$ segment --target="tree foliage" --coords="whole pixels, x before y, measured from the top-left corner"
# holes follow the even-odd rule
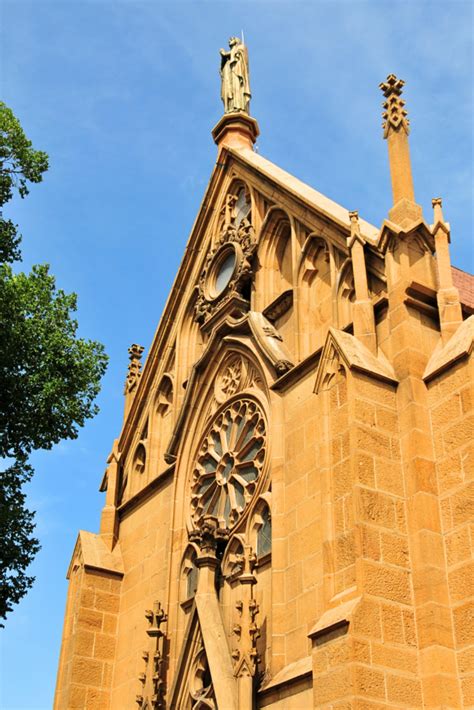
[[[20,246],[21,237],[18,232],[18,226],[3,216],[3,206],[13,197],[15,189],[23,199],[29,192],[28,183],[38,183],[42,181],[43,174],[48,168],[48,157],[45,152],[34,150],[31,143],[26,137],[18,120],[10,109],[0,101],[0,262],[12,262],[20,259]]]
[[[47,265],[35,265],[30,273],[16,272],[11,264],[21,259],[18,226],[3,216],[3,207],[17,192],[22,199],[29,193],[29,183],[39,183],[48,167],[48,156],[44,152],[34,150],[11,110],[0,102],[0,438],[0,454],[6,467],[0,475],[0,619],[4,619],[33,583],[34,579],[25,572],[39,549],[39,541],[33,537],[34,513],[26,510],[23,486],[32,478],[33,470],[28,462],[29,453],[38,449],[49,449],[60,440],[76,438],[80,427],[99,410],[93,402],[100,389],[100,380],[106,369],[107,359],[102,344],[77,337],[78,324],[73,315],[77,307],[76,295],[58,289]]]
[[[21,458],[1,473],[0,499],[0,536],[1,544],[0,567],[0,618],[5,619],[7,613],[12,611],[14,604],[18,603],[32,585],[34,580],[33,576],[28,576],[23,572],[29,565],[40,548],[39,541],[33,536],[34,526],[34,513],[27,510],[25,506],[25,495],[22,491],[23,484],[28,482],[33,474],[33,469]]]

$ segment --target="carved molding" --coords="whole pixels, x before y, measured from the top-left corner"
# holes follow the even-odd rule
[[[255,233],[252,225],[248,219],[244,218],[237,227],[232,223],[226,223],[219,238],[207,256],[198,284],[198,295],[195,307],[195,319],[202,324],[209,320],[215,313],[219,309],[236,296],[241,296],[244,286],[250,280],[252,272],[252,259],[256,249],[256,242]],[[213,293],[211,283],[216,267],[221,261],[221,257],[232,250],[235,254],[234,270],[228,282],[221,292]]]

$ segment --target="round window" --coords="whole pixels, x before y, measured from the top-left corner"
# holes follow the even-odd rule
[[[225,289],[228,285],[234,273],[236,261],[236,254],[233,248],[225,251],[216,262],[212,275],[212,296],[215,297],[219,296]]]
[[[216,516],[222,526],[229,528],[233,527],[242,514],[254,492],[264,463],[266,448],[266,428],[262,411],[255,401],[248,399],[234,401],[228,405],[216,417],[210,426],[200,446],[193,475],[191,494],[192,517],[196,523],[204,514]]]

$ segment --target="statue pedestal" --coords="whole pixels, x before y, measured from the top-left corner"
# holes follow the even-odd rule
[[[242,148],[247,148],[252,149],[257,137],[260,133],[257,121],[252,117],[242,112],[224,114],[224,115],[212,130],[212,136],[219,149],[224,146],[237,149]]]

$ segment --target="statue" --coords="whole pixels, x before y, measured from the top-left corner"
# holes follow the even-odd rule
[[[224,105],[224,113],[228,113],[243,112],[249,114],[249,105],[251,96],[249,79],[248,60],[247,48],[239,38],[231,37],[229,41],[230,51],[220,50],[221,60],[221,66],[220,73],[222,82],[221,87],[221,95]]]

